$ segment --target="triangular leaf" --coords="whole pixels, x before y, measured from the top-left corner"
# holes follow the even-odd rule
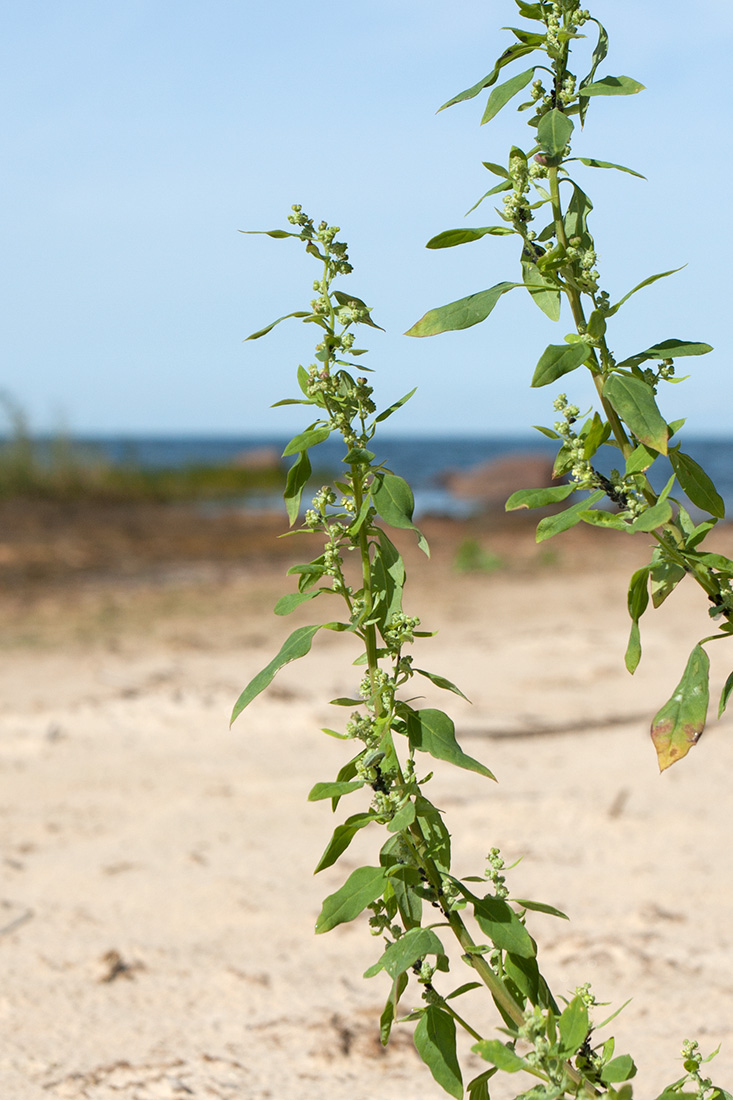
[[[446,713],[433,709],[427,708],[412,712],[408,717],[407,732],[410,745],[415,749],[428,753],[436,759],[448,762],[454,765],[483,775],[491,779],[495,779],[490,770],[481,763],[463,752],[456,740],[454,723]]]
[[[339,890],[325,899],[315,927],[316,933],[320,934],[328,931],[340,924],[353,920],[370,904],[383,894],[388,881],[385,868],[365,866],[355,869]]]
[[[397,940],[389,945],[379,960],[365,971],[364,978],[371,978],[384,969],[394,981],[401,973],[411,968],[416,961],[428,955],[445,955],[444,948],[438,937],[431,929],[420,927],[407,931]]]

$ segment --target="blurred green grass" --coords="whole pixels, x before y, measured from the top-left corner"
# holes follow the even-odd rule
[[[6,421],[4,426],[0,420],[0,499],[83,501],[102,503],[180,503],[200,501],[230,500],[255,494],[283,492],[286,474],[280,464],[262,466],[193,464],[174,468],[152,468],[142,466],[133,459],[117,464],[110,462],[101,451],[79,442],[61,431],[50,439],[36,439],[32,434],[24,412],[9,394],[0,393],[0,416]]]

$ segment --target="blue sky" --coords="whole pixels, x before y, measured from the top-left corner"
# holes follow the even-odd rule
[[[560,342],[569,324],[548,322],[521,290],[505,297],[487,322],[470,331],[419,341],[401,335],[426,310],[517,275],[516,245],[490,239],[441,252],[425,251],[424,242],[442,229],[495,222],[489,201],[466,220],[463,214],[492,183],[480,160],[505,161],[510,144],[529,144],[529,129],[510,104],[491,125],[479,127],[484,97],[435,115],[439,104],[486,73],[511,37],[499,25],[517,21],[511,0],[464,0],[457,6],[434,0],[371,0],[370,4],[167,0],[63,0],[25,0],[4,10],[0,50],[0,169],[3,324],[1,386],[25,408],[34,427],[79,432],[286,433],[301,426],[303,410],[269,409],[271,403],[294,392],[294,369],[311,360],[312,328],[293,321],[256,343],[241,343],[247,333],[309,301],[314,266],[293,242],[241,236],[237,231],[283,226],[292,201],[342,227],[356,271],[342,285],[368,301],[386,334],[370,332],[368,361],[383,405],[418,384],[418,393],[392,427],[407,432],[507,432],[551,421],[553,389],[530,391],[527,384],[545,344]],[[731,237],[725,191],[730,164],[729,79],[733,13],[729,0],[684,0],[598,0],[591,10],[609,29],[612,50],[602,72],[634,76],[648,87],[638,97],[596,100],[575,152],[629,165],[649,177],[646,183],[621,174],[583,169],[578,178],[595,202],[594,226],[604,285],[615,298],[649,274],[688,263],[684,271],[636,296],[617,317],[610,339],[626,355],[668,337],[708,341],[716,351],[690,363],[691,381],[666,391],[663,406],[670,419],[686,411],[692,434],[729,434],[732,399],[727,263]],[[579,405],[588,393],[579,374],[562,381]]]

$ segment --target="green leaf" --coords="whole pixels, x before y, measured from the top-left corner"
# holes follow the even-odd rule
[[[311,447],[315,446],[325,441],[329,437],[331,430],[329,427],[319,427],[309,429],[295,436],[288,444],[283,452],[283,458],[297,453],[306,451]]]
[[[491,162],[482,162],[483,166],[492,173],[498,176],[508,180],[510,177],[508,170],[504,167],[498,164]]]
[[[626,461],[625,468],[626,474],[638,473],[646,471],[653,463],[657,459],[658,454],[639,444],[629,456]]]
[[[374,453],[363,447],[359,446],[353,446],[348,451],[346,455],[341,459],[342,463],[349,465],[361,465],[368,466],[376,457]]]
[[[553,321],[559,321],[561,313],[561,294],[555,284],[545,279],[535,263],[523,260],[521,264],[524,284],[538,308]]]
[[[465,993],[474,990],[472,989],[482,988],[482,983],[478,982],[468,982],[460,986],[445,997],[446,1001],[457,998]]]
[[[307,450],[303,450],[288,471],[285,490],[283,494],[289,519],[290,527],[296,522],[299,514],[302,492],[312,473],[312,469]]]
[[[375,417],[374,424],[379,423],[385,420],[401,407],[413,396],[417,389],[415,386],[411,391]]]
[[[405,333],[409,336],[420,337],[432,336],[447,331],[454,331],[468,328],[485,320],[493,310],[501,296],[520,284],[509,282],[501,282],[485,291],[476,293],[443,306],[430,310]]]
[[[587,326],[587,334],[595,339],[601,339],[606,333],[607,327],[605,317],[601,310],[594,309],[589,316]]]
[[[499,193],[511,190],[513,186],[511,180],[508,180],[503,183],[499,184],[492,188],[479,198],[466,213],[466,217],[473,212],[486,198]]]
[[[276,656],[264,669],[253,678],[241,694],[234,707],[230,722],[230,726],[239,715],[272,681],[277,672],[286,664],[307,654],[310,650],[314,635],[322,627],[319,625],[308,625],[297,628],[287,639]]]
[[[392,527],[415,531],[418,537],[418,545],[429,558],[429,548],[427,542],[422,534],[412,521],[412,516],[414,509],[414,498],[410,486],[402,477],[389,473],[379,473],[375,475],[371,490],[372,503],[379,515]]]
[[[389,881],[397,903],[401,919],[405,929],[420,926],[421,922],[423,899],[415,891],[416,883],[408,881],[415,869],[407,866],[403,863],[404,840],[398,833],[389,837],[380,852],[380,863],[389,874]],[[421,883],[418,874],[418,882]]]
[[[402,973],[410,969],[416,961],[428,955],[445,955],[442,943],[431,929],[419,927],[407,931],[397,940],[389,945],[379,960],[365,971],[364,978],[371,978],[384,969],[394,981]]]
[[[388,881],[386,871],[383,867],[364,866],[357,869],[351,874],[339,890],[325,899],[315,927],[316,934],[327,932],[340,924],[353,920],[370,904],[383,894]]]
[[[560,439],[561,437],[558,432],[545,426],[533,425],[534,429],[537,430],[546,437],[552,439]]]
[[[380,630],[382,634],[394,615],[402,610],[402,596],[405,579],[405,566],[401,556],[384,531],[379,528],[378,535],[381,550],[373,559],[372,570],[373,591],[376,598],[376,607],[379,617]]]
[[[542,117],[537,129],[537,135],[538,141],[545,153],[552,157],[561,156],[571,137],[574,127],[570,118],[557,108],[553,108]]]
[[[625,665],[629,673],[633,675],[641,659],[642,651],[640,629],[638,621],[634,620],[631,625],[629,638],[624,657]]]
[[[725,518],[725,506],[723,500],[717,491],[712,481],[703,468],[694,460],[674,447],[669,453],[669,459],[681,487],[691,502],[710,514],[720,519]]]
[[[636,1075],[637,1069],[630,1055],[620,1055],[607,1063],[601,1070],[601,1079],[604,1084],[618,1083],[632,1079]]]
[[[358,323],[367,325],[381,331],[386,331],[372,321],[369,308],[364,301],[354,295],[345,293],[340,291],[333,291],[333,296],[341,306],[354,306],[361,310],[366,311],[367,317]]]
[[[733,692],[733,671],[728,677],[723,688],[719,702],[718,713],[718,718],[720,718],[725,711],[732,692]]]
[[[637,366],[650,359],[669,359],[707,354],[713,350],[712,346],[705,343],[697,342],[682,341],[675,339],[670,339],[654,345],[644,351],[629,357],[617,365],[620,368]]]
[[[408,716],[407,729],[408,738],[412,748],[428,753],[436,759],[441,760],[485,776],[491,779],[495,779],[491,771],[478,761],[463,752],[456,740],[454,723],[447,714],[438,710],[426,708],[412,713]]]
[[[286,319],[295,318],[303,318],[312,315],[307,311],[297,311],[290,314],[282,316],[263,328],[248,336],[244,342],[258,339],[267,334],[277,325]]]
[[[633,79],[626,76],[613,77],[608,76],[588,84],[582,88],[581,93],[583,97],[637,94],[646,87]]]
[[[537,364],[531,383],[532,388],[537,388],[550,384],[566,374],[576,369],[584,363],[591,353],[591,347],[582,340],[576,343],[559,345],[550,345],[546,348]]]
[[[479,1054],[483,1059],[490,1062],[502,1071],[512,1073],[524,1070],[533,1070],[531,1064],[521,1057],[512,1049],[498,1040],[482,1040],[470,1048],[475,1052]]]
[[[514,492],[508,499],[505,505],[505,511],[511,511],[523,508],[531,509],[561,502],[571,495],[578,488],[575,483],[535,489],[525,489]]]
[[[660,772],[684,757],[699,739],[705,726],[709,697],[709,657],[698,643],[691,653],[681,680],[670,699],[659,711],[652,722],[651,735],[657,754]]]
[[[284,616],[293,612],[297,607],[319,595],[323,590],[319,589],[314,591],[293,593],[287,594],[280,598],[275,605],[274,609],[274,613],[279,616]]]
[[[583,518],[583,512],[603,498],[604,494],[602,490],[597,490],[584,500],[580,501],[555,515],[544,517],[538,524],[536,535],[536,539],[538,543],[546,540],[578,524]]]
[[[420,825],[428,845],[428,852],[439,868],[447,873],[450,869],[451,855],[450,835],[446,827],[439,810],[423,795],[417,795],[415,801],[416,809]]]
[[[627,605],[630,617],[634,620],[638,621],[645,611],[649,602],[648,582],[651,567],[647,565],[634,572],[630,580],[627,598]]]
[[[589,100],[583,97],[583,89],[593,82],[595,74],[600,63],[607,57],[609,41],[607,32],[598,20],[592,19],[597,25],[599,30],[597,42],[593,52],[591,69],[581,82],[578,89],[580,97],[579,106],[579,111],[581,127],[584,123],[589,105]]]
[[[403,974],[395,981],[384,1009],[380,1018],[380,1040],[383,1046],[387,1046],[397,1006],[402,995],[408,984],[409,979]]]
[[[575,996],[562,1013],[557,1023],[561,1041],[561,1051],[563,1056],[568,1057],[575,1055],[587,1038],[590,1026],[587,1008],[581,997]]]
[[[528,3],[523,0],[515,0],[520,13],[526,19],[538,21],[542,21],[543,15],[542,5],[539,3]]]
[[[354,836],[376,818],[371,812],[363,812],[352,815],[344,822],[335,828],[333,835],[314,870],[314,874],[328,867],[332,866],[349,846]]]
[[[482,125],[493,119],[506,104],[520,91],[527,86],[534,76],[535,68],[531,68],[512,77],[505,82],[495,87],[490,94],[481,122]]]
[[[587,166],[604,169],[614,169],[634,176],[641,179],[646,179],[646,177],[636,171],[624,166],[611,162],[602,161],[595,158],[579,157],[569,159],[578,161]]]
[[[496,81],[502,68],[514,61],[529,53],[533,52],[534,47],[515,43],[502,53],[491,72],[484,78],[472,86],[443,104],[439,109],[439,112],[449,107],[473,98],[486,88],[492,86]]]
[[[388,822],[387,827],[388,831],[392,833],[398,833],[408,828],[414,822],[416,815],[416,811],[414,803],[409,799],[395,814],[393,818]]]
[[[566,914],[549,904],[517,898],[513,900],[515,904],[525,909],[543,913],[557,917],[562,919],[569,920],[569,918]]]
[[[365,785],[363,779],[349,782],[340,781],[330,782],[320,782],[315,784],[308,795],[308,801],[316,801],[343,796],[363,787]]]
[[[579,434],[583,442],[583,454],[586,459],[591,459],[602,445],[607,441],[611,434],[611,425],[602,419],[596,411],[590,420],[586,421]]]
[[[279,229],[268,231],[247,231],[239,230],[239,232],[245,235],[266,235],[272,238],[279,239],[291,237],[293,238],[302,239],[301,233],[297,233],[290,231],[286,231]]]
[[[419,1020],[414,1033],[414,1043],[421,1058],[428,1067],[436,1082],[450,1095],[459,1100],[463,1097],[463,1089],[462,1078],[456,1052],[456,1027],[453,1017],[443,1010],[434,1005],[429,1005]]]
[[[594,526],[622,531],[630,534],[631,528],[629,523],[616,514],[600,509],[594,509],[581,512],[580,517],[582,521]]]
[[[592,247],[593,241],[587,226],[588,215],[593,211],[593,204],[585,192],[573,181],[569,180],[573,188],[573,192],[563,219],[566,235],[569,239],[577,236],[581,238],[583,247]]]
[[[467,1100],[490,1100],[488,1085],[489,1080],[498,1072],[497,1068],[493,1067],[474,1078],[467,1086]]]
[[[733,561],[726,556],[714,553],[701,553],[698,557],[699,561],[710,568],[716,569],[729,576],[733,574]]]
[[[655,552],[650,574],[651,580],[651,592],[653,607],[658,608],[686,575],[684,567],[675,562],[659,558]]]
[[[469,243],[480,239],[487,235],[503,236],[512,235],[515,231],[507,226],[490,226],[490,227],[455,229],[445,231],[430,239],[425,247],[431,249],[439,249],[453,247],[465,243]]]
[[[524,44],[539,48],[543,46],[545,42],[545,35],[534,32],[531,32],[521,28],[511,26],[501,28],[510,31]]]
[[[667,277],[682,270],[682,266],[681,268],[674,269],[650,276],[637,285],[607,311],[606,317],[613,316],[630,297],[647,286],[652,284],[660,279]]]
[[[433,673],[415,667],[412,671],[425,677],[438,687],[451,692],[470,702],[463,692],[452,682],[446,678],[438,674]]]
[[[639,379],[621,374],[612,374],[607,378],[603,388],[603,396],[610,404],[640,442],[661,454],[668,454],[668,427],[659,410],[651,387]]]
[[[473,907],[476,920],[484,934],[489,937],[497,948],[511,953],[522,958],[534,958],[536,954],[536,947],[529,933],[511,906],[505,900],[490,896],[482,899],[475,896],[464,886],[460,885],[461,891]]]
[[[668,522],[672,516],[672,508],[668,501],[660,499],[656,504],[648,508],[632,523],[631,528],[632,532],[650,532]]]

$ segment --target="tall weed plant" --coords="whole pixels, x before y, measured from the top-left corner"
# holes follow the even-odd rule
[[[616,1013],[603,1020],[589,984],[580,985],[569,999],[553,993],[543,974],[530,922],[534,911],[564,917],[548,904],[513,896],[500,850],[491,848],[481,873],[461,878],[452,873],[450,834],[442,813],[426,794],[435,761],[494,779],[487,765],[462,751],[449,713],[415,705],[420,679],[461,697],[461,689],[413,655],[413,644],[429,635],[402,607],[407,568],[389,533],[409,530],[427,555],[427,542],[413,521],[414,500],[409,484],[380,460],[378,431],[415,392],[378,408],[357,341],[359,326],[376,326],[366,302],[339,287],[352,268],[338,227],[315,222],[296,204],[286,229],[270,230],[268,236],[296,241],[313,257],[317,272],[310,303],[252,334],[256,340],[290,317],[316,328],[314,362],[297,370],[298,394],[278,404],[301,404],[310,410],[309,421],[283,452],[293,458],[284,495],[291,526],[319,540],[315,557],[290,569],[297,589],[278,600],[274,612],[282,617],[316,600],[330,609],[325,621],[295,629],[269,664],[250,681],[234,707],[233,721],[271,682],[281,667],[306,655],[322,629],[349,634],[360,642],[352,695],[330,701],[343,718],[323,733],[345,741],[346,759],[336,777],[314,783],[309,799],[330,801],[335,812],[348,797],[354,809],[336,825],[315,870],[334,866],[362,829],[375,836],[374,861],[351,872],[338,890],[325,899],[315,927],[319,934],[361,917],[381,945],[365,978],[386,980],[386,1000],[378,1026],[385,1045],[395,1024],[413,1024],[416,1049],[437,1083],[452,1097],[487,1100],[498,1074],[516,1081],[516,1096],[541,1100],[583,1096],[632,1100],[636,1062],[605,1032]],[[700,588],[717,628],[695,643],[676,690],[652,720],[652,738],[661,770],[684,758],[704,730],[708,707],[708,645],[733,633],[733,561],[704,549],[705,539],[724,514],[721,498],[707,473],[685,451],[678,422],[667,424],[661,408],[663,388],[677,382],[676,361],[712,350],[700,340],[666,338],[619,361],[610,342],[619,314],[631,296],[674,272],[651,272],[616,298],[602,287],[586,181],[596,170],[639,174],[630,168],[573,151],[596,97],[626,97],[643,91],[637,79],[607,71],[608,36],[603,26],[575,0],[514,1],[523,26],[506,28],[513,38],[485,77],[444,104],[446,108],[483,96],[485,124],[518,97],[530,131],[502,162],[483,164],[496,181],[475,205],[498,199],[495,224],[448,230],[427,242],[435,250],[511,235],[518,240],[518,271],[498,284],[427,312],[407,335],[426,337],[483,323],[508,293],[520,292],[562,332],[538,357],[531,386],[551,387],[580,369],[591,372],[597,405],[583,414],[566,392],[553,396],[554,423],[538,430],[558,443],[554,474],[563,480],[551,488],[517,490],[506,504],[511,509],[564,505],[537,525],[540,542],[582,523],[650,538],[655,546],[649,563],[632,575],[628,595],[631,629],[625,660],[632,674],[641,660],[640,620],[650,603],[657,608],[685,577]],[[682,1073],[657,1099],[732,1100],[728,1092],[711,1082],[697,1041],[684,1040]],[[343,438],[343,474],[320,489],[301,518],[301,495],[311,475],[310,450],[334,434]],[[481,988],[496,1007],[496,1030],[487,1035],[464,1007],[467,992]],[[487,1067],[467,1082],[456,1042],[458,1031],[466,1033]],[[669,466],[665,487],[656,492],[648,474],[656,464]],[[598,454],[610,447],[614,462],[610,475],[600,473]],[[731,674],[718,704],[722,714],[733,688]],[[448,939],[458,943],[460,963],[449,962]]]

